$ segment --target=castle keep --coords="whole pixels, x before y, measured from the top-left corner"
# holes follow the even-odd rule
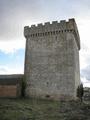
[[[26,91],[26,96],[31,97],[49,98],[54,99],[59,99],[63,97],[65,97],[70,98],[68,97],[75,98],[76,96],[76,92],[77,88],[80,83],[80,75],[79,60],[80,40],[78,31],[76,23],[74,19],[70,19],[67,21],[63,20],[59,22],[55,21],[51,22],[53,23],[51,24],[48,22],[43,25],[41,24],[36,25],[38,26],[32,25],[31,27],[27,26],[24,29],[24,35],[26,39],[26,45],[25,64],[25,76],[27,84]]]

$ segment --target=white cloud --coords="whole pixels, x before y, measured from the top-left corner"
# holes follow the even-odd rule
[[[84,19],[80,18],[78,20],[77,18],[77,23],[79,31],[80,37],[81,46],[80,55],[80,63],[81,69],[85,68],[89,63],[89,61],[87,61],[90,55],[90,39],[89,41],[90,35],[89,29],[90,27],[90,18],[88,19],[82,18]]]
[[[85,78],[86,77],[81,77],[81,81],[83,82],[83,86],[86,87],[90,87],[90,81]]]
[[[14,53],[15,52],[19,49],[25,49],[25,39],[21,39],[23,40],[14,40],[10,41],[12,40],[6,41],[0,41],[0,51],[4,52],[6,54]]]
[[[89,31],[90,25],[90,20],[89,16],[88,18],[84,16],[83,18],[81,17],[82,18],[78,17],[77,19],[77,23],[80,36],[81,45],[80,56],[80,65],[81,75],[81,79],[85,87],[90,87],[90,80],[89,75],[90,71],[89,73],[90,69],[89,71],[90,61],[90,39],[89,41],[90,35]]]
[[[8,65],[0,65],[0,74],[20,74],[24,73],[24,70],[22,66],[17,67],[11,66],[13,67],[9,67]]]

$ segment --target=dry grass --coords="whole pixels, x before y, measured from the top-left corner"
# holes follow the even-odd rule
[[[90,120],[90,104],[81,103],[76,101],[71,101],[67,102],[63,101],[55,101],[35,99],[0,99],[0,120]]]

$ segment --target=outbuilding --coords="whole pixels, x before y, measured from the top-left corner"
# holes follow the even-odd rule
[[[14,74],[16,75],[0,75],[0,97],[4,97],[13,98],[20,97],[21,95],[21,86],[23,78],[23,75],[19,74],[20,75]]]

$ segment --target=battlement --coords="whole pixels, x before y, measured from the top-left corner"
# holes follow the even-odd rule
[[[74,35],[76,39],[76,44],[77,42],[78,49],[80,49],[80,40],[78,31],[77,26],[75,20],[76,19],[69,19],[68,21],[64,20],[59,21],[61,22],[56,21],[52,21],[52,23],[48,22],[45,22],[43,25],[42,23],[35,25],[31,25],[31,27],[27,26],[24,27],[24,35],[26,38],[31,37],[38,37],[52,35],[57,35],[61,33],[68,32],[72,32]]]

